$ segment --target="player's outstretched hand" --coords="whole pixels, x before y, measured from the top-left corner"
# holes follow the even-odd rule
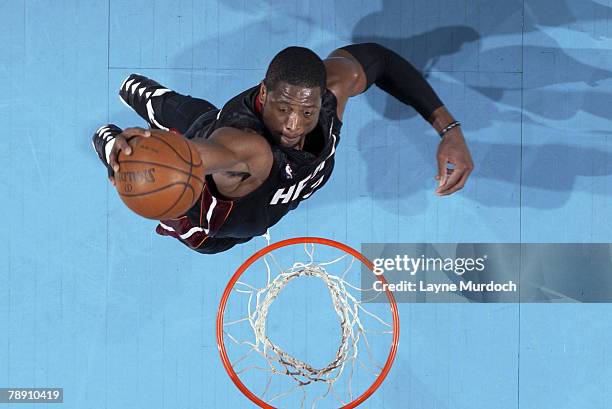
[[[437,155],[438,167],[438,174],[435,178],[439,183],[435,193],[441,196],[449,195],[463,188],[468,178],[474,167],[470,153],[460,128],[456,127],[447,132],[444,136],[438,147]]]
[[[109,156],[109,164],[112,168],[114,172],[118,172],[119,168],[118,155],[122,150],[125,155],[129,155],[132,153],[132,149],[128,142],[129,138],[136,136],[149,137],[151,134],[150,130],[137,127],[125,129],[122,133],[117,136]],[[115,181],[113,176],[108,177],[113,185],[115,185]]]

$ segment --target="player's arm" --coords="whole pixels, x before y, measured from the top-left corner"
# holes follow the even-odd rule
[[[202,159],[206,174],[210,174],[229,171],[246,172],[256,179],[263,181],[268,177],[273,163],[273,155],[269,143],[259,134],[230,127],[217,128],[207,139],[192,139]]]
[[[473,168],[471,157],[459,126],[455,126],[446,131],[447,126],[457,123],[427,81],[408,61],[393,51],[374,43],[352,44],[336,50],[325,61],[328,77],[327,86],[338,98],[338,116],[342,116],[348,98],[366,91],[370,86],[374,84],[400,101],[413,107],[425,119],[430,123],[439,134],[444,134],[438,149],[438,174],[435,178],[440,181],[436,192],[441,195],[448,195],[462,188]],[[446,168],[449,162],[454,165],[453,171]]]
[[[228,127],[216,129],[207,139],[191,139],[202,159],[205,174],[210,174],[228,171],[247,172],[254,178],[264,180],[269,174],[273,161],[272,153],[269,145],[265,139],[258,134]],[[109,164],[116,173],[119,169],[118,155],[120,151],[127,155],[131,155],[132,149],[128,142],[129,138],[134,136],[149,137],[156,132],[167,132],[156,130],[137,128],[128,128],[116,137],[109,156]],[[114,181],[111,175],[111,181]]]

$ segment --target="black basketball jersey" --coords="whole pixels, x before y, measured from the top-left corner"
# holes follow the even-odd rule
[[[300,150],[277,145],[265,127],[256,108],[256,101],[260,87],[256,86],[231,99],[218,113],[214,120],[204,118],[195,122],[185,135],[189,138],[209,137],[213,131],[221,127],[230,127],[253,130],[267,139],[270,144],[273,156],[273,164],[269,176],[257,189],[243,197],[235,199],[224,198],[218,191],[211,175],[206,175],[206,181],[201,198],[186,214],[188,220],[182,219],[182,227],[175,224],[177,236],[194,248],[207,237],[230,237],[245,238],[264,234],[268,228],[277,223],[287,212],[296,208],[301,201],[308,198],[326,183],[333,171],[335,150],[339,140],[339,135],[342,124],[337,115],[337,102],[333,93],[328,90],[324,93],[317,127],[306,136],[304,148]]]

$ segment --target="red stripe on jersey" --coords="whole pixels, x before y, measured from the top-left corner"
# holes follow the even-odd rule
[[[213,237],[227,219],[233,208],[233,201],[225,200],[219,200],[212,196],[207,184],[205,183],[200,200],[200,208],[201,206],[199,225],[194,225],[188,217],[184,216],[174,219],[160,220],[161,224],[156,227],[156,232],[161,235],[175,237],[192,248],[199,248],[208,237]]]
[[[260,95],[259,92],[258,92],[255,97],[255,110],[257,114],[261,116],[262,114],[263,106],[260,100],[259,95]]]

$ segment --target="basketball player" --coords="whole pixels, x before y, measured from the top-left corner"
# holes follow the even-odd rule
[[[462,188],[473,168],[472,160],[458,122],[454,119],[427,82],[411,64],[393,51],[374,43],[350,45],[336,50],[323,62],[311,49],[290,47],[280,52],[273,58],[261,83],[232,98],[220,111],[208,101],[179,94],[145,77],[135,74],[127,78],[120,88],[120,98],[147,121],[153,129],[130,128],[123,131],[113,124],[100,128],[93,138],[95,150],[108,169],[110,179],[114,184],[113,173],[119,170],[117,155],[121,151],[128,156],[132,151],[125,137],[136,135],[147,137],[153,132],[178,132],[195,143],[205,168],[206,180],[200,199],[178,219],[162,220],[157,227],[157,233],[174,237],[192,249],[205,254],[218,253],[263,234],[287,213],[322,187],[330,177],[334,164],[334,155],[339,142],[343,114],[348,98],[365,92],[373,83],[403,103],[411,106],[432,125],[442,138],[438,148],[437,195],[449,195]]]

